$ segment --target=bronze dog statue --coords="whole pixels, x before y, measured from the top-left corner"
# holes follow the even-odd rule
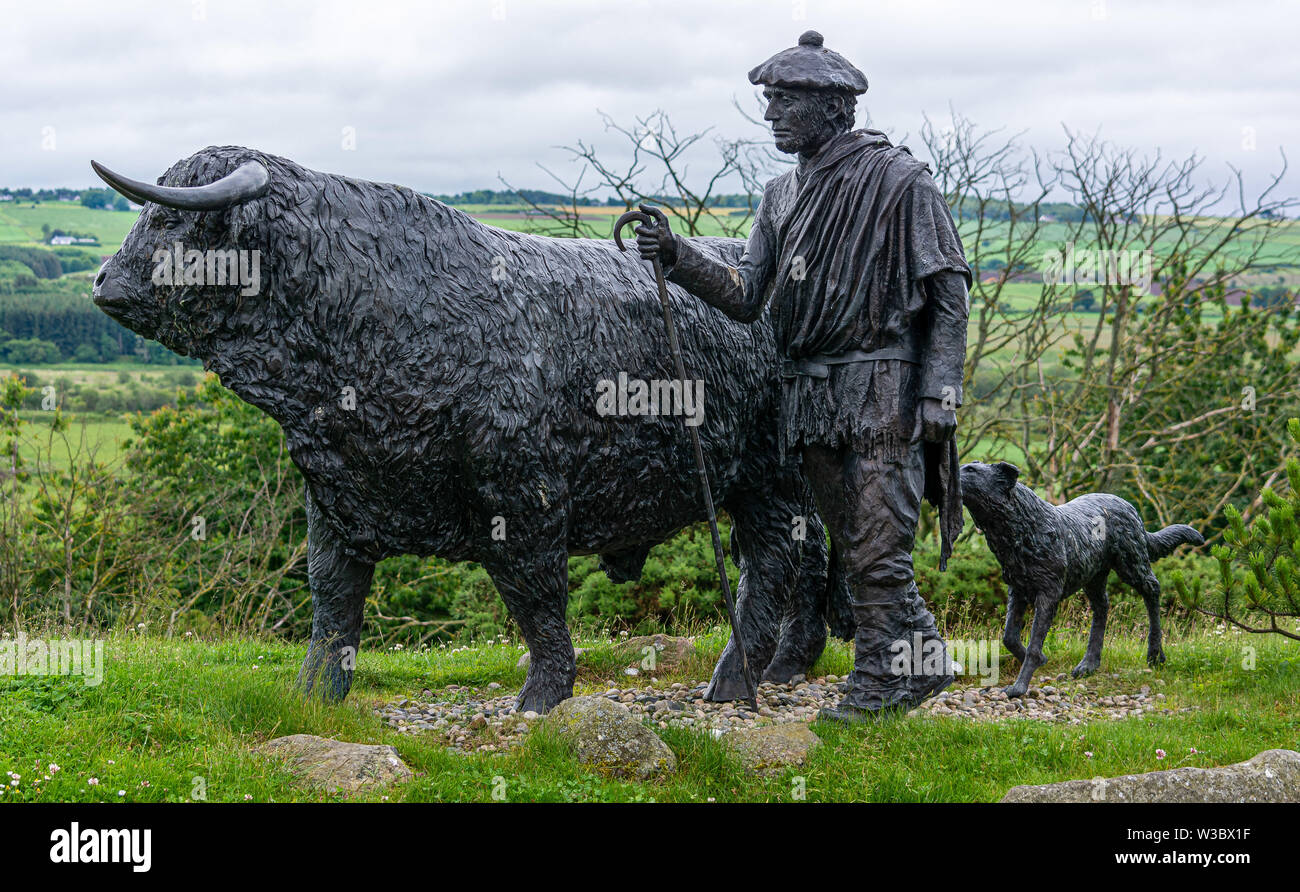
[[[1003,461],[991,465],[974,461],[960,468],[961,497],[999,563],[1009,594],[1003,643],[1023,665],[1015,682],[1005,690],[1009,698],[1025,695],[1032,675],[1045,662],[1041,647],[1061,601],[1082,587],[1094,614],[1084,659],[1071,671],[1076,678],[1098,669],[1108,610],[1107,577],[1111,570],[1143,596],[1149,619],[1147,663],[1156,664],[1165,660],[1161,644],[1159,582],[1151,570],[1151,563],[1171,553],[1181,544],[1203,545],[1203,537],[1189,525],[1176,524],[1148,534],[1135,507],[1120,497],[1103,493],[1088,493],[1058,507],[1047,503],[1018,481],[1019,468]],[[1025,609],[1032,602],[1035,609],[1028,650],[1020,642]]]

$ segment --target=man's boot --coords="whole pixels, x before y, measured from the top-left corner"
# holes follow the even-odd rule
[[[818,718],[846,723],[865,723],[891,712],[906,712],[945,688],[954,680],[945,642],[913,583],[893,590],[875,590],[870,593],[871,602],[854,604],[853,611],[856,624],[854,669],[846,683],[846,691],[838,708],[822,708]]]

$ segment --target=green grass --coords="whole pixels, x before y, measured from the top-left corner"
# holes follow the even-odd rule
[[[345,797],[307,789],[276,762],[250,752],[256,744],[284,734],[309,733],[359,742],[392,743],[417,774],[411,782],[354,798],[417,801],[491,801],[495,778],[502,778],[509,801],[791,801],[795,774],[804,777],[809,801],[997,801],[1010,786],[1186,766],[1209,766],[1240,761],[1264,749],[1300,747],[1300,650],[1291,642],[1202,631],[1173,632],[1167,642],[1168,664],[1150,673],[1143,663],[1141,638],[1121,620],[1107,645],[1096,686],[1128,691],[1149,683],[1174,706],[1196,706],[1194,712],[1073,726],[1020,720],[998,724],[912,714],[863,729],[814,724],[824,744],[803,768],[771,779],[748,775],[709,734],[673,729],[659,731],[678,756],[679,771],[660,783],[610,781],[584,768],[543,725],[521,748],[496,756],[447,751],[434,737],[397,734],[370,711],[375,704],[454,684],[482,686],[493,680],[517,689],[524,673],[514,667],[520,648],[509,642],[422,653],[362,652],[352,696],[340,707],[304,701],[291,692],[303,645],[242,639],[205,641],[120,632],[107,639],[103,682],[95,688],[69,678],[23,676],[0,679],[0,770],[22,776],[0,801],[191,801],[193,790],[203,789],[208,801],[333,801]],[[1038,678],[1068,670],[1083,653],[1081,625],[1069,621],[1052,635],[1049,662]],[[617,664],[605,643],[584,659],[577,692],[599,690],[615,676]],[[726,636],[718,629],[696,640],[701,652],[695,661],[657,683],[704,679]],[[818,672],[847,671],[848,651],[836,644],[824,656]],[[1243,669],[1243,645],[1257,648],[1254,670]]]

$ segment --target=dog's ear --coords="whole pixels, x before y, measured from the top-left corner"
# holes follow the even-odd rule
[[[1018,467],[1005,461],[1000,461],[994,466],[994,470],[999,480],[1005,487],[1008,490],[1012,489],[1017,481],[1020,473]]]

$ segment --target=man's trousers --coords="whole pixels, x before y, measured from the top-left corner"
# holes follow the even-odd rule
[[[843,704],[869,711],[913,706],[952,680],[946,646],[914,583],[912,553],[924,485],[924,446],[914,441],[901,460],[869,459],[849,449],[804,444],[802,466],[848,582],[856,625],[855,663]]]

